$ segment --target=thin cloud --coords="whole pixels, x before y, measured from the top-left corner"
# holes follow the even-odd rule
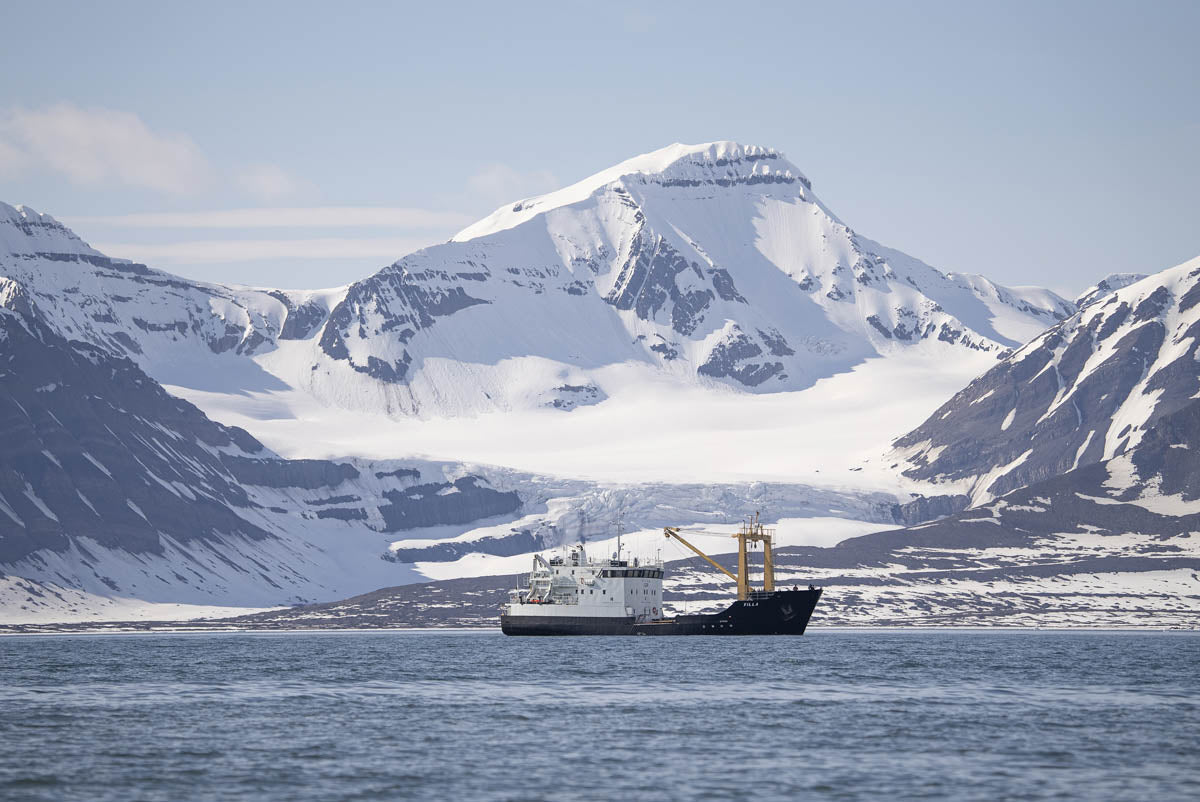
[[[196,194],[222,183],[232,183],[246,195],[262,202],[313,194],[312,184],[273,164],[261,162],[234,169],[216,168],[192,139],[181,133],[154,130],[136,113],[102,108],[85,108],[66,102],[39,108],[11,108],[0,112],[0,177],[35,171],[56,172],[81,185],[120,184],[176,195]]]
[[[333,228],[384,227],[414,229],[447,229],[465,226],[474,220],[471,216],[456,212],[437,211],[406,207],[374,207],[335,206],[331,207],[301,207],[249,208],[187,212],[138,213],[112,216],[59,216],[67,225],[136,228],[229,229],[283,228]]]
[[[9,174],[34,169],[46,169],[63,174],[76,183],[93,184],[112,181],[173,194],[185,194],[209,184],[212,178],[212,168],[196,144],[183,134],[152,131],[136,114],[105,109],[85,109],[66,102],[39,109],[15,108],[0,116],[0,168]]]
[[[159,244],[124,242],[96,243],[94,247],[108,255],[153,265],[170,265],[282,260],[345,260],[370,258],[390,263],[418,249],[434,244],[428,237],[387,237],[383,238],[318,238],[296,239],[218,240],[191,241]]]

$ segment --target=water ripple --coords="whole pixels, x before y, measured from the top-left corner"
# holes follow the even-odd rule
[[[509,639],[489,634],[322,633],[0,638],[0,798],[120,800],[229,799],[277,800],[462,798],[467,799],[731,799],[747,795],[830,799],[923,798],[931,799],[1066,798],[1195,798],[1200,786],[1193,749],[1200,740],[1200,636],[1105,633],[911,633],[815,631],[805,638]]]

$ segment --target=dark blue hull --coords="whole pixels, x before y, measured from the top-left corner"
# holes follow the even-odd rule
[[[501,616],[501,629],[507,635],[802,635],[821,595],[821,589],[788,590],[755,593],[751,599],[735,602],[727,609],[718,613],[701,615],[683,615],[661,621],[638,623],[632,618],[561,617],[555,616]]]
[[[684,615],[662,621],[635,624],[633,634],[642,635],[802,635],[821,595],[821,589],[806,590],[787,590],[753,594],[754,598],[743,601],[736,601],[727,609],[719,613],[703,615]]]

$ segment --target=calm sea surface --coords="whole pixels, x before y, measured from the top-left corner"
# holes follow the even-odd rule
[[[489,633],[309,633],[0,637],[0,799],[165,800],[503,799],[507,800],[772,799],[1200,799],[1200,635],[1179,633],[852,632],[811,630],[804,638],[598,638],[516,639]]]

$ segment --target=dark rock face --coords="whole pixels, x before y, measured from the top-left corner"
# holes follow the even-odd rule
[[[367,520],[369,516],[365,510],[360,508],[330,508],[317,510],[317,517],[322,519],[329,518],[337,519],[348,522],[351,521]]]
[[[1161,418],[1129,456],[1140,477],[1158,477],[1160,491],[1167,495],[1181,495],[1184,500],[1200,500],[1200,401],[1193,401],[1178,410]]]
[[[413,356],[403,349],[400,357],[391,362],[370,355],[365,364],[352,360],[345,339],[351,336],[363,339],[392,332],[401,343],[407,343],[417,331],[433,326],[436,318],[449,316],[472,306],[491,302],[470,295],[457,281],[484,281],[486,273],[452,273],[441,270],[409,270],[402,261],[368,279],[353,285],[343,300],[331,311],[320,341],[321,348],[330,358],[346,362],[355,370],[385,382],[396,384],[405,382]],[[370,327],[369,320],[384,321],[376,327]]]
[[[101,544],[134,552],[161,553],[160,532],[182,543],[233,536],[262,540],[269,534],[234,513],[255,506],[213,449],[238,449],[250,455],[263,449],[247,432],[215,424],[191,404],[170,395],[127,359],[114,357],[95,347],[63,340],[33,315],[0,310],[0,429],[4,445],[0,458],[0,563],[13,563],[40,549],[64,550],[82,536]]]
[[[795,351],[790,347],[787,341],[782,334],[773,329],[768,332],[757,330],[758,335],[773,356],[782,357],[795,355]]]
[[[909,526],[949,516],[966,509],[970,500],[968,496],[962,495],[943,495],[928,497],[920,496],[909,502],[895,505],[894,513],[895,521]]]
[[[384,531],[395,531],[447,524],[462,524],[488,517],[509,514],[521,507],[520,495],[514,491],[503,492],[479,485],[485,480],[475,476],[467,476],[450,483],[432,483],[417,485],[400,490],[388,490],[383,493],[389,503],[380,506],[379,510],[385,522]]]
[[[650,236],[643,232],[634,241],[630,254],[606,300],[618,309],[634,311],[641,320],[653,321],[662,309],[669,306],[672,329],[682,335],[690,335],[704,319],[704,314],[716,296],[715,285],[719,283],[723,290],[722,295],[737,295],[730,277],[723,270],[720,279],[714,274],[710,276],[712,287],[698,264],[690,262],[660,236]],[[688,280],[680,287],[683,277]]]
[[[732,301],[740,303],[747,303],[746,299],[738,292],[731,276],[726,269],[713,268],[705,270],[711,279],[713,286],[719,297],[727,301]]]
[[[592,384],[580,385],[564,384],[551,389],[552,397],[545,405],[552,408],[567,411],[574,409],[579,406],[595,404],[607,397],[600,388]]]
[[[306,339],[318,329],[327,317],[327,310],[319,304],[311,300],[304,303],[297,303],[285,293],[280,291],[272,291],[268,294],[280,301],[288,310],[279,334],[279,340],[295,340]]]
[[[715,346],[707,359],[698,370],[699,374],[717,378],[730,377],[749,387],[758,386],[772,377],[783,373],[783,363],[776,361],[757,361],[756,358],[763,355],[763,347],[742,332],[736,331]],[[780,344],[779,339],[773,340],[769,347],[776,349],[786,346],[786,342]]]
[[[381,479],[387,477],[406,478],[419,479],[421,475],[419,470],[408,468],[398,468],[391,471],[378,471],[374,474],[377,479]]]
[[[1200,269],[1185,275],[1177,269],[1163,272],[1159,287],[1139,285],[1096,301],[1008,357],[947,402],[919,427],[896,441],[896,448],[909,450],[907,476],[928,480],[956,480],[982,476],[1007,465],[984,489],[994,496],[1124,452],[1158,421],[1184,407],[1200,390],[1200,364],[1197,360],[1200,320],[1182,306],[1189,293],[1200,287]],[[1125,420],[1114,432],[1113,420]]]
[[[657,342],[649,346],[651,352],[659,354],[664,361],[674,361],[680,357],[680,351],[673,345],[666,342]]]
[[[893,335],[891,331],[883,324],[877,315],[871,315],[867,317],[867,322],[886,338],[891,339]]]
[[[323,460],[263,458],[254,459],[234,456],[224,456],[221,461],[229,471],[240,483],[273,488],[283,488],[290,487],[308,489],[335,487],[347,480],[358,478],[360,472],[351,465]]]
[[[958,343],[961,333],[948,327],[939,328],[930,323],[923,326],[915,313],[906,309],[898,309],[895,314],[900,319],[890,330],[878,315],[871,315],[866,318],[867,322],[885,338],[906,341],[924,338],[937,334],[939,340]],[[989,350],[969,338],[963,343],[975,350]]]
[[[486,538],[479,541],[442,543],[434,544],[424,548],[410,548],[394,549],[389,553],[388,558],[400,563],[413,563],[421,561],[432,561],[441,562],[452,561],[472,553],[480,552],[491,555],[510,556],[544,550],[549,546],[542,536],[525,529],[518,530],[514,529],[508,535]]]

